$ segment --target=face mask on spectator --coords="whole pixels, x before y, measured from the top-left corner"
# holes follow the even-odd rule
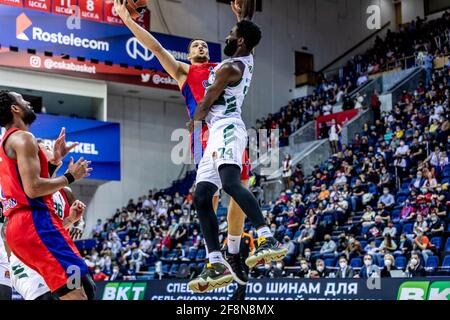
[[[339,263],[340,267],[340,268],[344,269],[347,265],[347,262],[343,262],[345,261]]]
[[[307,270],[308,268],[308,264],[304,263],[302,263],[301,266],[302,270]]]
[[[414,258],[411,259],[411,264],[414,266],[416,266],[418,262],[418,260]]]
[[[389,190],[385,190],[382,192],[386,195],[389,194]]]
[[[392,261],[387,259],[388,260],[384,260],[384,262],[385,266],[389,266],[388,267],[392,265]]]
[[[281,263],[277,263],[276,268],[277,266],[277,269],[281,270],[283,268],[283,264]]]
[[[432,217],[431,215],[431,220],[433,223],[437,222],[438,219],[437,216],[433,215]]]
[[[324,266],[323,265],[319,265],[318,267],[317,265],[317,271],[322,272],[324,270]]]
[[[371,266],[372,264],[372,260],[370,259],[364,259],[364,264],[367,266]]]
[[[114,268],[113,271],[113,273],[118,273],[119,271],[119,269],[118,268]]]

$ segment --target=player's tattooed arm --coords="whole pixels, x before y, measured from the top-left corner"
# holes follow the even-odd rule
[[[226,63],[218,70],[217,70],[214,83],[208,88],[205,95],[203,99],[200,103],[195,112],[193,121],[201,121],[205,119],[214,103],[220,96],[228,85],[236,82],[240,80],[243,74],[243,66],[239,63]]]
[[[38,145],[33,135],[27,132],[20,132],[13,135],[7,142],[10,146],[15,154],[18,166],[18,168],[22,181],[24,190],[27,196],[32,199],[52,194],[64,187],[68,185],[68,179],[64,176],[49,179],[41,177],[41,171],[40,160],[38,154]],[[77,180],[79,180],[90,175],[92,168],[89,168],[91,161],[85,161],[84,158],[80,158],[75,164],[72,158],[67,171]]]
[[[114,8],[125,24],[139,41],[149,50],[154,54],[168,74],[177,81],[180,86],[183,85],[189,70],[189,65],[185,63],[176,60],[172,54],[162,46],[160,42],[149,32],[143,28],[133,20],[126,6],[126,0],[114,0]]]

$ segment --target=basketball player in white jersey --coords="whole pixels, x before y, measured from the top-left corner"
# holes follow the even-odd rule
[[[207,146],[197,171],[196,188],[194,199],[202,231],[209,251],[209,262],[201,274],[189,283],[189,288],[195,292],[205,292],[229,285],[237,273],[241,273],[242,266],[236,265],[231,266],[221,254],[218,233],[218,224],[212,205],[212,198],[218,189],[222,189],[233,198],[249,219],[257,230],[258,240],[256,253],[244,262],[251,268],[259,264],[263,264],[283,259],[287,252],[274,238],[265,221],[257,201],[251,193],[241,185],[239,179],[242,168],[241,158],[247,144],[247,131],[241,116],[242,105],[250,86],[254,69],[252,50],[257,46],[261,39],[261,31],[257,25],[250,21],[244,20],[237,23],[227,38],[224,53],[231,58],[224,61],[211,71],[205,96],[197,108],[191,125],[192,129],[195,121],[206,120],[210,134]]]

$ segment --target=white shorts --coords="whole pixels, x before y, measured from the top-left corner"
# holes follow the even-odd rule
[[[43,278],[35,271],[23,263],[12,253],[10,258],[11,274],[11,283],[15,290],[26,300],[34,300],[39,297],[50,291]]]
[[[0,263],[0,285],[11,287],[11,282],[9,264],[7,263]],[[0,240],[1,242],[1,238]]]
[[[203,182],[208,182],[217,186],[219,190],[222,189],[222,185],[218,169],[222,164],[233,164],[239,166],[242,171],[243,156],[247,145],[247,131],[243,122],[233,119],[224,119],[216,122],[209,130],[209,137],[206,149],[197,170],[196,184]]]

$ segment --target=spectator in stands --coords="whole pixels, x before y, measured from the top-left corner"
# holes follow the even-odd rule
[[[384,188],[383,191],[383,195],[379,197],[378,203],[382,203],[385,207],[388,210],[393,209],[393,207],[395,204],[395,199],[393,195],[391,194],[390,193],[388,188]]]
[[[417,253],[413,253],[408,263],[405,271],[408,277],[422,277],[426,276],[426,272],[424,268],[421,264],[421,261],[418,254]]]
[[[291,265],[295,262],[296,254],[296,246],[295,242],[291,241],[292,240],[288,237],[290,236],[285,236],[284,239],[283,244],[288,250],[288,251],[284,259],[283,260],[285,264],[286,265]]]
[[[346,279],[355,277],[354,276],[354,273],[353,268],[348,265],[348,261],[346,257],[345,256],[341,256],[339,259],[339,267],[336,274],[336,278],[342,278]]]
[[[370,254],[366,254],[364,257],[364,264],[359,273],[354,277],[360,278],[380,277],[380,269],[374,262],[373,258]]]
[[[428,259],[428,256],[434,253],[430,250],[433,246],[430,242],[429,238],[423,234],[423,229],[419,227],[420,228],[416,228],[416,237],[414,240],[413,246],[413,250],[420,252],[425,262],[425,264]]]
[[[285,159],[283,161],[283,179],[284,189],[286,190],[291,189],[291,185],[292,167],[292,162],[290,154],[286,154],[285,157]]]
[[[392,253],[396,251],[397,249],[397,244],[396,244],[394,239],[392,238],[390,234],[386,234],[384,237],[383,241],[381,243],[379,248],[381,253]]]
[[[305,259],[301,259],[300,262],[300,269],[296,276],[300,278],[309,278],[310,276],[311,270],[308,261]]]
[[[384,266],[381,270],[380,274],[382,278],[391,278],[391,271],[399,270],[398,269],[395,265],[395,258],[390,254],[386,254],[384,257]]]
[[[303,257],[304,251],[305,248],[309,248],[312,244],[314,240],[315,232],[315,231],[311,226],[309,221],[305,221],[305,226],[300,235],[297,241],[298,243],[298,248],[300,256]]]
[[[93,276],[93,280],[96,281],[104,281],[108,279],[108,276],[104,273],[102,272],[100,267],[96,267],[95,270],[95,272]]]
[[[433,211],[430,215],[430,220],[428,224],[430,226],[423,229],[425,230],[425,235],[429,237],[430,238],[435,237],[439,237],[443,236],[444,230],[444,225],[439,218],[437,214],[435,209],[433,209]]]
[[[378,90],[374,90],[374,92],[371,98],[371,108],[373,111],[374,116],[374,120],[380,120],[381,118],[381,103],[379,99],[379,94]]]
[[[94,226],[92,230],[92,237],[95,238],[96,238],[100,237],[103,230],[102,220],[101,219],[97,219],[97,223]]]
[[[360,179],[357,179],[354,186],[352,190],[351,197],[352,210],[354,211],[358,211],[359,206],[362,204],[362,198],[365,193],[362,183]]]
[[[320,254],[322,255],[329,254],[335,254],[337,247],[336,243],[331,239],[331,235],[327,234],[324,237],[324,242],[320,250]]]
[[[337,154],[339,150],[339,144],[340,138],[342,131],[342,126],[338,124],[337,125],[336,119],[333,119],[329,131],[329,136],[330,146],[333,154]]]
[[[116,264],[113,265],[112,273],[109,277],[108,281],[118,281],[123,280],[123,276],[120,272],[119,266]]]
[[[315,269],[318,273],[319,278],[328,278],[331,272],[325,265],[324,261],[322,259],[318,259],[316,260]]]
[[[382,235],[385,236],[390,235],[391,238],[396,238],[397,232],[397,230],[392,221],[389,221],[387,225],[388,226],[384,228]]]

